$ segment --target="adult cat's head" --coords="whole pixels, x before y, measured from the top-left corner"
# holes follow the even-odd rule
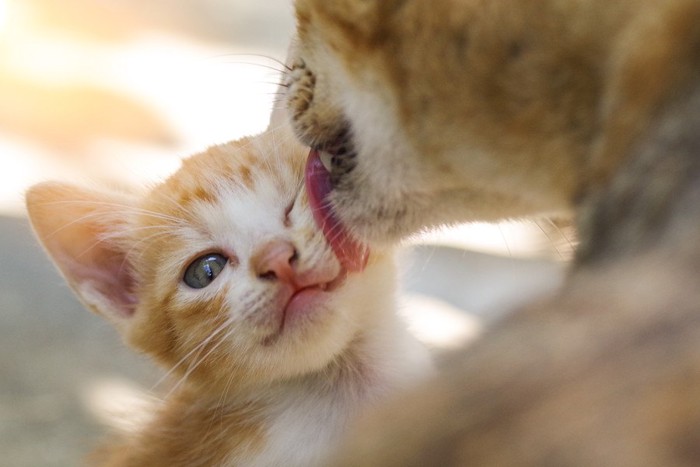
[[[377,308],[392,309],[385,301],[391,298],[393,264],[377,251],[362,274],[348,271],[347,258],[340,262],[313,219],[302,182],[306,151],[286,131],[272,129],[261,135],[218,146],[185,160],[181,169],[161,184],[141,194],[89,190],[65,184],[47,183],[34,186],[27,194],[28,212],[37,236],[78,296],[89,308],[113,322],[129,344],[148,353],[176,375],[212,390],[233,389],[238,385],[265,383],[318,370],[335,360],[381,316]]]
[[[645,61],[644,46],[630,50],[625,40],[627,23],[640,38],[665,34],[641,12],[641,5],[617,2],[613,9],[605,2],[424,1],[420,0],[349,1],[296,0],[298,38],[290,51],[287,102],[296,135],[309,146],[328,152],[333,213],[363,239],[378,242],[395,239],[435,225],[459,221],[486,220],[569,211],[594,182],[605,179],[626,153],[627,138],[644,125],[644,118],[629,119],[629,109],[641,114],[654,97],[651,67],[667,70],[671,66],[660,61]],[[617,95],[614,86],[624,85],[627,79],[634,85]]]

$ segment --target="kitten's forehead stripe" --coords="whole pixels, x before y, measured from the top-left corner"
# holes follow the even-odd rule
[[[216,198],[214,194],[210,191],[199,185],[192,194],[192,199],[203,202],[210,202],[208,203],[214,202]]]
[[[253,189],[253,182],[252,171],[249,165],[243,165],[239,168],[239,172],[238,174],[241,181],[244,186],[249,189]]]
[[[183,162],[183,169],[172,176],[160,187],[155,190],[163,197],[176,200],[181,207],[187,207],[197,202],[210,203],[217,201],[221,187],[229,187],[233,186],[243,190],[255,190],[255,178],[264,178],[275,172],[280,168],[276,160],[270,161],[270,151],[257,153],[255,151],[259,145],[246,140],[242,140],[211,148],[204,152],[191,157]]]

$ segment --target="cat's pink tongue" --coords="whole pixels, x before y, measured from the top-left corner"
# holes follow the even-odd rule
[[[369,248],[352,237],[348,231],[338,219],[327,201],[327,197],[332,189],[330,174],[323,165],[320,159],[318,150],[311,150],[307,160],[305,175],[305,182],[310,204],[315,221],[322,230],[327,240],[343,267],[350,272],[359,272],[364,270],[368,260]]]

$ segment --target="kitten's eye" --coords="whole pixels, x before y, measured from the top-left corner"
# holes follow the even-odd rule
[[[183,280],[187,286],[197,289],[206,287],[213,282],[226,265],[228,261],[226,257],[220,254],[207,254],[196,259],[186,269]]]

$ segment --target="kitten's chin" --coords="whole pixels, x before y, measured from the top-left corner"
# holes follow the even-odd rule
[[[322,230],[327,240],[341,264],[349,272],[362,272],[368,263],[369,251],[368,246],[354,238],[340,221],[332,209],[327,198],[332,189],[330,174],[321,161],[318,150],[311,150],[308,157],[305,174],[305,183],[311,209],[316,223]]]

